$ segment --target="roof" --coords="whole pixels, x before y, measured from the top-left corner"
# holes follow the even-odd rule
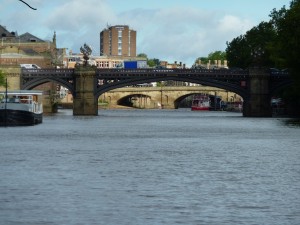
[[[27,32],[19,36],[20,40],[20,42],[45,42],[45,41]]]
[[[15,32],[10,32],[6,29],[7,28],[1,25],[0,26],[0,37],[15,37]]]

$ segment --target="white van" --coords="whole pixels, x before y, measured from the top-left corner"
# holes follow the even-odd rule
[[[20,64],[21,68],[24,69],[22,68],[27,69],[41,69],[38,65],[34,64]]]

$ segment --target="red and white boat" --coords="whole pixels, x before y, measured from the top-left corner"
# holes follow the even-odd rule
[[[191,110],[194,111],[208,111],[210,108],[210,99],[208,95],[202,94],[196,94],[198,95],[194,95],[192,102]]]

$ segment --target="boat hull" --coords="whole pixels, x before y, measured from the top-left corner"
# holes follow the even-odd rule
[[[28,126],[37,124],[42,123],[43,117],[43,113],[35,113],[27,111],[18,110],[6,109],[2,109],[4,110],[0,110],[0,126]]]
[[[191,109],[193,111],[209,111],[210,109],[210,107],[202,107],[192,106]]]

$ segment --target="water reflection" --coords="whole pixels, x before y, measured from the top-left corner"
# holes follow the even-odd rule
[[[286,125],[290,126],[299,127],[300,127],[300,119],[289,119],[285,121]]]

